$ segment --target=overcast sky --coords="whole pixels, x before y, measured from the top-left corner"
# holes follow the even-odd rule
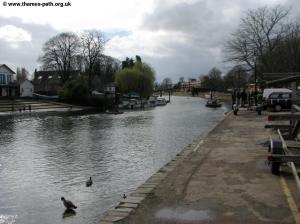
[[[59,32],[69,31],[78,32],[91,29],[101,30],[109,39],[104,52],[123,61],[125,57],[134,57],[139,54],[144,61],[152,65],[156,72],[157,81],[161,81],[164,77],[170,77],[175,83],[181,75],[186,78],[197,77],[201,74],[205,74],[213,67],[217,67],[225,72],[230,68],[229,64],[224,63],[224,56],[222,48],[232,32],[237,28],[240,19],[247,10],[265,6],[273,6],[279,4],[292,8],[291,15],[297,15],[300,11],[300,0],[294,0],[125,0],[69,0],[72,6],[66,7],[14,7],[4,6],[4,0],[0,0],[0,64],[5,63],[14,69],[18,67],[24,67],[33,72],[39,65],[37,59],[41,53],[42,46],[45,41]],[[5,2],[21,2],[24,0],[5,0]],[[39,2],[43,4],[43,0],[30,0],[26,2]],[[55,0],[54,2],[68,2],[68,0]]]

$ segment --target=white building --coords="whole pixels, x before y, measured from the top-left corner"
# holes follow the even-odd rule
[[[180,83],[181,91],[191,91],[193,87],[194,88],[200,88],[201,86],[201,82],[200,80],[192,79],[189,81]]]
[[[24,80],[24,81],[20,83],[20,97],[33,97],[34,88],[32,82],[31,82],[28,80]]]
[[[19,91],[18,86],[16,83],[13,83],[13,76],[15,73],[14,71],[10,69],[7,65],[3,64],[0,64],[0,97],[6,97],[15,96],[19,95]]]

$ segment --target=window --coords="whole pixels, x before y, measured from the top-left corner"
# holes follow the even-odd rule
[[[11,75],[7,75],[7,83],[10,83],[12,80],[12,76]]]
[[[6,84],[5,74],[4,76],[4,74],[0,74],[0,84]]]
[[[282,95],[282,99],[287,99],[291,98],[291,94],[289,93],[283,93]]]
[[[271,99],[275,99],[279,98],[279,93],[273,93],[268,97]]]

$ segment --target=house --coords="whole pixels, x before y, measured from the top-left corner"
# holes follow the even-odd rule
[[[63,85],[62,78],[60,74],[56,71],[36,71],[34,75],[34,79],[33,82],[35,90],[35,92],[39,94],[52,95],[58,95],[59,90]],[[69,75],[69,80],[73,80],[80,76],[80,71],[72,71],[70,77]]]
[[[33,97],[34,87],[31,81],[27,80],[25,80],[21,82],[20,85],[20,97]]]
[[[107,83],[109,84],[105,84],[104,87],[104,93],[113,94],[115,94],[116,90],[116,84],[114,83]]]
[[[191,79],[187,82],[181,82],[180,85],[181,91],[187,92],[192,90],[192,88],[200,88],[201,86],[201,81],[199,80],[193,79]]]
[[[18,83],[14,82],[13,75],[16,73],[6,65],[4,64],[0,64],[0,97],[11,97],[18,96],[19,94],[19,87]]]

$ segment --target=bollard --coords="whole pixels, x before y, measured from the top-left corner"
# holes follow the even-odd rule
[[[238,111],[239,110],[237,105],[235,104],[233,105],[233,109],[234,115],[238,116],[237,115]]]
[[[261,115],[262,108],[260,104],[258,104],[258,106],[256,108],[257,114],[260,115]]]

